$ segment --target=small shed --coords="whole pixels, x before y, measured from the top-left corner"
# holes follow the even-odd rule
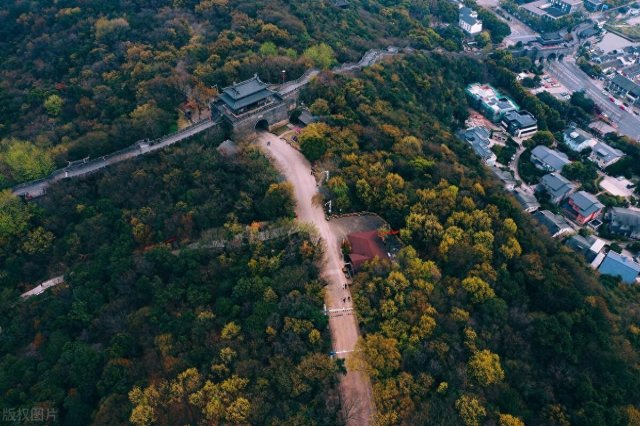
[[[304,108],[301,112],[299,118],[298,116],[298,121],[304,125],[305,126],[306,126],[316,121],[317,121],[317,117],[311,114],[309,110]]]

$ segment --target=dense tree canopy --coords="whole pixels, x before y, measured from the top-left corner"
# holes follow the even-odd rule
[[[537,424],[626,425],[634,416],[640,383],[637,365],[640,341],[631,330],[640,319],[634,306],[639,295],[637,287],[604,287],[579,258],[536,230],[517,205],[489,175],[469,149],[451,134],[466,117],[466,100],[461,90],[471,81],[492,81],[514,95],[519,103],[538,112],[551,131],[561,130],[563,109],[522,91],[505,66],[514,65],[502,56],[483,65],[447,56],[410,56],[367,69],[354,79],[322,74],[305,95],[308,102],[321,98],[331,106],[324,138],[327,149],[319,159],[334,177],[327,187],[342,204],[354,210],[373,210],[387,219],[405,244],[393,264],[375,263],[354,278],[355,299],[363,335],[355,364],[372,375],[379,424],[457,424],[477,425],[489,422],[505,425]],[[553,134],[541,131],[539,140],[553,143]]]

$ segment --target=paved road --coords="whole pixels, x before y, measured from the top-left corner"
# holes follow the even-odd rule
[[[64,282],[64,276],[63,275],[50,279],[42,283],[30,290],[22,294],[21,298],[25,299],[32,296],[42,294],[46,290],[51,287],[55,286]]]
[[[595,84],[593,80],[577,66],[572,58],[567,57],[564,61],[551,61],[546,67],[547,72],[554,77],[571,92],[583,90],[609,117],[617,126],[618,133],[628,136],[640,142],[640,117],[636,116],[628,111],[621,110],[619,106],[610,101],[609,96],[602,93],[602,88]]]
[[[80,177],[94,172],[106,167],[140,155],[155,151],[176,143],[192,136],[216,125],[212,120],[205,120],[201,122],[170,135],[153,144],[144,143],[139,145],[135,145],[126,150],[97,159],[78,164],[54,171],[48,178],[18,186],[13,188],[13,193],[18,196],[24,196],[37,197],[43,195],[50,184],[68,178]]]
[[[292,92],[309,83],[320,71],[314,68],[306,71],[301,77],[295,80],[285,83],[278,87],[277,91],[280,95],[284,96]]]
[[[316,181],[311,172],[311,165],[301,153],[274,135],[266,132],[261,132],[258,136],[258,143],[293,186],[296,200],[296,211],[298,220],[314,224],[326,246],[321,273],[327,284],[325,298],[327,309],[352,308],[351,302],[343,303],[343,298],[349,297],[349,290],[343,289],[346,280],[342,270],[343,262],[339,244],[326,219],[323,209],[312,202],[312,198],[317,192]],[[347,375],[342,377],[340,387],[344,406],[354,405],[348,424],[355,425],[369,424],[373,408],[371,384],[367,376],[359,371],[349,371]],[[355,315],[330,316],[329,324],[332,336],[333,348],[339,357],[346,358],[355,348],[360,333]]]
[[[366,52],[360,60],[356,63],[346,63],[335,67],[331,70],[333,73],[340,74],[370,66],[385,57],[392,56],[401,53],[399,49],[390,46],[386,49],[372,49]],[[280,95],[284,96],[294,91],[307,84],[316,76],[320,73],[319,69],[314,68],[306,71],[300,78],[283,84],[278,87],[277,91]]]
[[[518,168],[520,158],[522,154],[525,150],[524,146],[521,144],[518,148],[515,155],[514,160],[511,161],[508,166],[512,170],[514,174],[514,178],[518,181],[522,182],[521,187],[530,193],[534,192],[530,186],[525,182],[522,179],[519,173],[519,166]]]

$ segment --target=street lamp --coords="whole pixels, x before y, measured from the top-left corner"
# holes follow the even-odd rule
[[[285,82],[286,74],[286,70],[282,70],[281,72],[282,78],[282,84],[286,83]]]

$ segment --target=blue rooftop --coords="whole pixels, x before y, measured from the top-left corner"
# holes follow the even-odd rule
[[[640,274],[640,265],[627,257],[610,250],[599,268],[600,274],[606,274],[620,277],[623,282],[631,284],[635,282],[636,277]]]

